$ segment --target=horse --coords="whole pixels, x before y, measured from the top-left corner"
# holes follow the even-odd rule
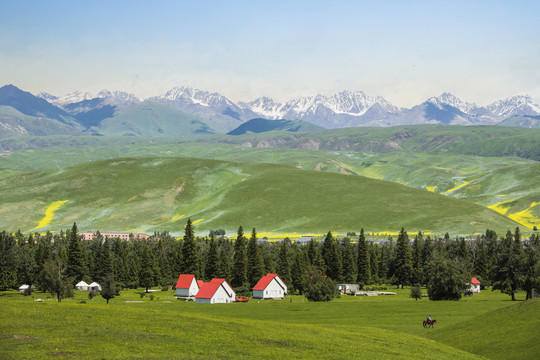
[[[423,326],[424,328],[429,327],[433,327],[436,322],[437,321],[432,319],[429,323],[427,320],[424,320],[423,322]]]

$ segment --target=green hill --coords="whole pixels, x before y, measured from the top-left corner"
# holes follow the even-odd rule
[[[483,232],[488,227],[501,231],[519,225],[496,212],[474,204],[389,182],[354,176],[304,170],[280,165],[239,163],[187,158],[126,158],[85,163],[57,170],[26,172],[0,179],[0,197],[4,200],[0,212],[0,228],[40,231],[68,228],[75,220],[81,229],[98,229],[143,231],[168,230],[181,233],[188,217],[194,221],[199,232],[220,228],[234,231],[240,224],[247,228],[256,227],[259,231],[294,232],[358,231],[362,227],[371,232],[396,231],[403,226],[411,232],[424,231]]]
[[[23,135],[38,136],[61,135],[76,135],[81,134],[80,129],[55,119],[51,119],[43,117],[38,117],[24,114],[10,106],[0,105],[0,139],[4,139],[10,136],[19,136]]]
[[[168,106],[157,102],[146,101],[146,102],[129,108],[110,118],[104,119],[97,126],[91,127],[91,131],[102,135],[117,136],[167,137],[188,137],[214,134],[218,132],[208,124],[195,116],[183,113]]]
[[[540,300],[536,299],[522,303],[516,304],[478,316],[461,323],[444,328],[430,334],[429,338],[468,352],[485,356],[491,359],[530,359],[537,358],[540,353],[540,345],[538,341],[538,329],[540,329]]]
[[[304,121],[296,120],[298,121],[286,120],[271,120],[259,118],[255,118],[244,123],[235,129],[227,133],[229,135],[239,135],[251,133],[260,133],[272,131],[304,132],[325,130],[321,127]]]
[[[508,118],[501,122],[496,125],[500,126],[514,127],[535,128],[540,128],[540,116],[530,116],[524,115],[526,116],[515,116]]]

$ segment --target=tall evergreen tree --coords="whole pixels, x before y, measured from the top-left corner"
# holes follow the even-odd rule
[[[295,255],[295,259],[292,265],[291,274],[291,282],[294,289],[300,293],[298,294],[303,294],[305,285],[307,268],[304,257],[301,251],[297,251]]]
[[[245,239],[242,226],[240,226],[238,230],[237,237],[234,247],[234,254],[232,274],[232,287],[239,287],[244,286],[247,282],[247,257],[246,252]]]
[[[247,248],[247,277],[251,288],[264,276],[264,261],[257,242],[256,228],[252,228],[252,232]]]
[[[309,265],[313,265],[317,254],[317,248],[316,243],[314,239],[311,239],[308,244],[308,248],[307,253],[308,257]]]
[[[16,286],[17,278],[16,267],[17,269],[16,256],[16,242],[15,238],[12,234],[8,234],[5,230],[0,233],[0,290],[5,290],[12,288]]]
[[[114,265],[112,256],[110,250],[110,245],[108,237],[105,241],[101,255],[101,261],[102,267],[100,280],[101,278],[102,282],[104,278],[110,275],[114,278]]]
[[[499,290],[504,293],[511,295],[512,301],[515,301],[515,294],[521,287],[524,280],[521,251],[521,245],[519,229],[518,227],[516,230],[516,239],[508,229],[508,231],[502,245],[502,251],[498,254],[497,263],[495,270],[495,277],[493,285],[493,290]]]
[[[326,235],[322,249],[322,256],[325,261],[326,269],[326,275],[330,277],[333,280],[338,282],[341,281],[342,275],[342,262],[341,255],[337,247],[336,242],[331,233],[329,231],[327,235]]]
[[[411,252],[409,246],[409,239],[406,231],[402,228],[398,237],[396,247],[396,252],[395,273],[396,281],[398,285],[409,285],[413,269],[412,265]]]
[[[411,281],[414,284],[423,284],[422,249],[423,237],[420,231],[415,238],[413,243],[412,256],[412,263],[413,269]]]
[[[346,283],[352,283],[356,281],[357,275],[357,267],[355,263],[355,258],[353,255],[353,251],[352,246],[349,239],[345,238],[342,242],[342,259],[343,263],[342,276],[342,280]]]
[[[71,278],[72,278],[74,283],[78,282],[86,275],[85,262],[84,256],[82,251],[76,223],[75,221],[69,234],[69,243],[67,264],[66,271],[66,275]]]
[[[368,245],[366,241],[364,233],[364,229],[362,228],[359,235],[357,251],[358,251],[357,258],[358,270],[358,274],[357,281],[361,284],[365,285],[370,284],[371,276],[370,261],[369,256]]]
[[[61,302],[63,298],[72,296],[73,292],[73,279],[67,276],[67,268],[64,266],[60,257],[56,257],[54,260],[52,259],[47,260],[44,265],[40,275],[40,283],[44,290],[50,293],[57,296],[57,301]]]
[[[182,252],[182,273],[187,274],[193,274],[199,277],[199,263],[199,256],[197,246],[194,235],[191,219],[188,219],[184,234]]]
[[[153,257],[149,246],[145,245],[142,252],[139,277],[139,282],[140,286],[144,287],[146,292],[154,285]]]
[[[213,234],[210,235],[210,240],[208,254],[206,261],[205,268],[205,273],[206,279],[210,280],[210,279],[219,277],[219,260],[217,244]]]
[[[524,275],[523,288],[526,292],[526,300],[532,299],[534,289],[540,289],[540,246],[538,246],[537,237],[533,234],[530,239],[528,243],[527,243],[523,252],[523,265]]]
[[[280,245],[279,259],[277,268],[277,272],[281,279],[287,284],[291,284],[291,275],[289,262],[288,258],[289,254],[289,244],[287,240],[283,240]]]

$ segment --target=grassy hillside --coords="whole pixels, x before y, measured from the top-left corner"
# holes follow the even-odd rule
[[[516,127],[531,128],[540,128],[540,116],[530,116],[524,115],[526,116],[515,116],[508,118],[501,122],[496,125],[500,126]]]
[[[429,338],[468,352],[485,356],[491,359],[528,359],[537,358],[540,353],[540,344],[537,340],[540,327],[540,300],[536,299],[500,309],[478,316],[430,334]],[[513,328],[510,333],[507,328]]]
[[[529,228],[540,227],[540,167],[540,163],[536,161],[507,157],[495,158],[450,154],[435,154],[419,152],[403,151],[388,153],[367,153],[347,151],[338,152],[321,150],[270,148],[247,148],[243,146],[219,143],[210,144],[198,142],[185,142],[166,139],[145,142],[135,141],[131,143],[122,138],[116,143],[98,146],[100,138],[90,138],[97,141],[91,145],[76,148],[62,146],[3,153],[0,159],[0,168],[19,169],[39,169],[58,168],[84,162],[124,156],[148,156],[195,157],[251,163],[270,163],[288,165],[304,169],[365,176],[371,178],[392,181],[411,187],[473,202],[497,211]]]
[[[91,128],[93,131],[103,135],[118,136],[132,136],[155,137],[171,136],[186,137],[206,135],[219,132],[200,119],[192,115],[186,114],[160,103],[146,101],[146,102],[130,108],[110,118],[102,120],[97,126]]]
[[[235,129],[227,133],[229,135],[239,135],[251,133],[260,133],[272,131],[280,131],[299,132],[316,131],[325,130],[321,127],[304,121],[296,120],[297,121],[288,120],[271,120],[259,118],[255,118],[244,123]]]
[[[0,139],[10,136],[17,135],[45,136],[62,134],[69,135],[73,135],[80,134],[80,129],[54,119],[26,115],[9,106],[0,105]]]
[[[487,227],[502,230],[518,224],[484,207],[425,191],[406,187],[395,183],[354,176],[303,170],[292,167],[266,164],[249,164],[186,158],[126,158],[103,161],[90,162],[53,170],[28,172],[1,178],[0,183],[0,196],[3,200],[0,210],[0,228],[42,231],[69,227],[75,220],[81,229],[135,230],[146,231],[161,230],[182,231],[188,216],[197,224],[199,231],[222,228],[234,231],[240,224],[247,228],[255,227],[260,231],[298,231],[302,232],[357,231],[362,227],[369,231],[399,230],[403,226],[410,231],[484,232]]]
[[[316,359],[353,358],[374,359],[477,359],[481,357],[424,337],[440,329],[422,329],[421,321],[427,308],[444,320],[443,314],[456,314],[459,319],[465,320],[504,305],[500,299],[494,298],[488,301],[444,302],[415,301],[400,293],[394,297],[344,297],[329,303],[311,303],[300,297],[292,297],[292,301],[252,301],[245,303],[204,305],[174,300],[172,291],[155,293],[155,300],[140,297],[132,291],[124,291],[108,305],[99,297],[89,301],[85,292],[77,292],[76,299],[65,299],[59,304],[48,300],[48,296],[37,293],[35,297],[46,299],[39,303],[30,298],[10,293],[1,293],[0,302],[5,311],[0,314],[0,319],[6,325],[0,337],[0,355],[3,359],[36,358],[76,358],[83,359],[101,357],[116,359],[126,358],[249,359],[271,358]],[[510,332],[514,327],[504,326]]]

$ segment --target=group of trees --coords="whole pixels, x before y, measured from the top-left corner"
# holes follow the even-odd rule
[[[442,238],[437,240],[418,232],[411,243],[406,231],[402,229],[396,241],[373,242],[366,238],[363,230],[353,237],[348,236],[338,239],[329,232],[323,241],[312,240],[305,246],[286,239],[275,243],[258,240],[255,228],[248,237],[241,226],[233,240],[213,233],[206,237],[196,237],[189,219],[183,237],[177,240],[167,232],[157,233],[149,239],[103,239],[98,232],[93,241],[81,241],[77,234],[76,224],[69,230],[57,234],[31,235],[0,233],[0,289],[12,288],[24,283],[57,294],[59,300],[67,295],[77,281],[100,281],[108,299],[116,292],[114,288],[164,286],[174,284],[181,273],[195,274],[198,279],[209,280],[216,277],[228,279],[239,293],[248,292],[265,273],[277,273],[289,285],[289,292],[313,294],[320,290],[321,279],[341,283],[413,285],[427,285],[430,299],[459,299],[467,282],[475,275],[485,285],[489,285],[513,296],[517,290],[527,290],[527,298],[532,297],[532,291],[540,289],[539,239],[537,234],[528,239],[522,239],[518,228],[501,239],[491,230],[473,240]],[[63,282],[58,284],[52,282],[52,278],[61,278]]]

